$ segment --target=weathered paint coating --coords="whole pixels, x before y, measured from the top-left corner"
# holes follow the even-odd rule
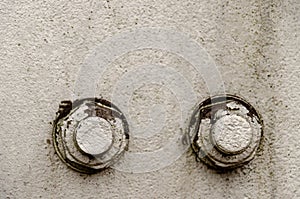
[[[0,5],[0,39],[1,43],[0,58],[0,103],[1,123],[0,140],[0,198],[169,198],[258,198],[262,199],[277,198],[300,198],[300,145],[299,122],[300,86],[299,53],[300,49],[299,30],[300,25],[299,14],[299,0],[246,0],[228,1],[194,0],[177,1],[171,0],[137,0],[79,1],[1,0]],[[154,172],[135,174],[110,169],[94,175],[85,175],[72,171],[59,160],[52,145],[52,123],[59,101],[66,99],[73,99],[73,89],[84,59],[97,44],[124,30],[132,30],[140,27],[172,27],[190,36],[203,46],[215,61],[222,76],[227,92],[242,96],[257,108],[262,115],[265,125],[262,146],[255,159],[243,167],[227,173],[220,173],[207,167],[201,162],[197,162],[191,150],[169,166]],[[98,81],[95,95],[109,100],[114,83],[135,66],[150,63],[170,65],[189,80],[197,92],[197,100],[201,101],[208,97],[209,93],[200,75],[196,75],[186,62],[176,55],[151,49],[124,55],[110,65],[106,75]],[[130,110],[136,122],[143,127],[146,121],[142,119],[150,113],[152,103],[167,103],[166,119],[167,125],[162,134],[153,136],[151,140],[135,138],[130,148],[134,151],[143,152],[161,148],[176,129],[178,106],[175,95],[171,95],[166,85],[157,89],[144,87],[133,94]]]

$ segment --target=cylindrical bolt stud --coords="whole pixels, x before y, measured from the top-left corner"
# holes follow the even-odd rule
[[[103,99],[93,98],[87,98],[85,99],[77,100],[72,103],[71,101],[62,101],[59,107],[60,107],[53,125],[53,141],[55,150],[62,161],[71,168],[80,172],[87,173],[94,173],[102,170],[112,165],[121,155],[128,146],[129,132],[127,121],[119,109],[111,103]]]
[[[84,153],[92,155],[99,155],[103,154],[109,150],[113,143],[113,135],[110,123],[104,119],[103,118],[95,117],[90,117],[88,118],[83,120],[79,123],[77,127],[76,132],[75,142],[80,150]]]
[[[191,119],[188,132],[192,147],[198,158],[209,165],[215,168],[230,169],[244,165],[253,159],[260,144],[263,130],[263,123],[260,115],[250,104],[241,98],[231,95],[227,95],[223,96],[216,96],[203,101],[194,112]]]
[[[240,116],[236,115],[226,115],[216,120],[214,124],[212,125],[211,134],[212,140],[215,145],[218,149],[219,150],[227,154],[237,154],[243,151],[248,147],[251,142],[252,138],[252,130],[250,125],[248,121],[244,118]]]

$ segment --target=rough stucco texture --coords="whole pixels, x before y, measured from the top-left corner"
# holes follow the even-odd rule
[[[26,0],[14,1],[2,0],[0,4],[0,66],[1,134],[0,147],[0,198],[300,198],[300,136],[299,132],[300,74],[299,36],[300,30],[300,0],[265,0],[212,1],[206,0],[190,0],[184,1],[162,0],[154,1],[142,0],[126,1],[122,0],[92,1],[34,1]],[[123,31],[135,29],[141,27],[170,27],[188,35],[199,43],[210,55],[215,62],[221,74],[227,92],[244,97],[260,111],[265,123],[264,137],[261,149],[255,159],[248,165],[230,172],[220,173],[209,168],[196,160],[190,149],[170,165],[153,172],[141,173],[131,173],[110,169],[94,175],[79,174],[67,168],[57,157],[52,146],[50,122],[54,119],[60,100],[72,99],[72,91],[81,67],[85,59],[96,45],[105,39]],[[115,80],[122,76],[131,66],[149,62],[171,64],[185,75],[189,75],[200,102],[210,95],[200,78],[188,70],[182,70],[189,64],[169,53],[148,49],[126,55],[115,61],[105,77],[99,80],[95,95],[110,99],[110,90]],[[173,112],[178,105],[169,91],[152,86],[146,86],[136,91],[132,98],[132,113],[136,113],[136,121],[142,125],[147,122],[140,115],[147,115],[150,103],[158,103],[166,101],[173,105],[166,114],[167,129],[161,137],[153,137],[151,145],[139,138],[133,139],[131,143],[132,150],[156,149],[162,146],[169,136],[177,127]]]

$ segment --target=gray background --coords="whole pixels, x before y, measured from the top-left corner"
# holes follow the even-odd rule
[[[0,2],[0,66],[1,134],[0,149],[0,198],[300,198],[300,150],[299,139],[300,70],[299,65],[300,2],[296,0],[279,1],[275,0],[249,0],[227,1],[192,0],[182,1],[164,0],[154,1],[141,0],[131,1],[116,0],[98,1],[31,1],[27,0],[13,1],[4,0]],[[263,145],[254,161],[242,168],[223,174],[207,168],[204,164],[196,162],[192,152],[188,151],[170,165],[157,171],[145,173],[127,173],[112,169],[90,176],[77,173],[67,168],[54,153],[51,137],[51,124],[61,100],[72,98],[72,91],[81,67],[85,59],[96,45],[105,39],[123,31],[140,27],[171,27],[185,33],[198,42],[211,56],[216,63],[224,81],[226,92],[242,96],[255,106],[261,113],[265,123],[265,131]],[[113,63],[107,75],[99,80],[95,95],[110,99],[110,89],[116,79],[125,74],[128,68],[138,63],[157,62],[170,63],[180,71],[188,64],[168,53],[152,50],[146,50],[127,55]],[[136,120],[144,125],[143,117],[149,113],[145,102],[169,101],[175,111],[177,102],[172,100],[168,91],[152,85],[141,89],[133,95],[132,113],[140,113]],[[209,95],[200,76],[189,74],[199,101],[204,99]],[[151,146],[145,145],[151,150],[162,146],[172,131],[165,130],[162,137],[155,135]],[[144,150],[142,140],[136,139],[132,147],[136,151]],[[171,128],[176,121],[171,114],[166,114],[166,125]]]

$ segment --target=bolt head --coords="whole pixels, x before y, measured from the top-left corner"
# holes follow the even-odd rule
[[[53,123],[53,139],[54,147],[59,157],[66,165],[75,170],[84,173],[94,173],[102,170],[114,164],[121,156],[128,147],[129,133],[128,123],[120,110],[113,104],[103,99],[95,98],[87,98],[72,102],[68,101],[63,101],[59,107],[56,118]]]
[[[247,102],[243,99],[239,97],[231,95],[227,95],[223,96],[215,96],[202,102],[193,113],[188,130],[188,135],[190,139],[192,148],[199,159],[210,166],[222,169],[232,169],[243,165],[251,161],[254,157],[259,147],[262,136],[263,128],[263,123],[260,114]]]

